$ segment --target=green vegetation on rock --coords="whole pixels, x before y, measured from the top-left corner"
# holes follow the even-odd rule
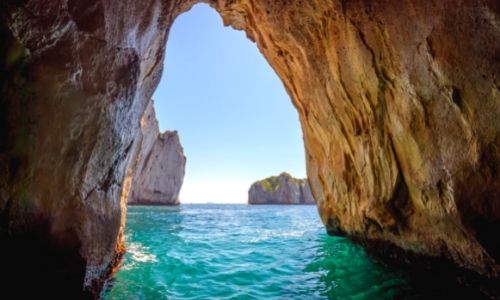
[[[294,179],[291,175],[285,172],[284,172],[277,176],[272,176],[267,178],[260,181],[258,181],[258,184],[265,190],[269,192],[274,192],[278,190],[280,186],[280,178],[283,177],[288,178],[286,179],[292,180]]]

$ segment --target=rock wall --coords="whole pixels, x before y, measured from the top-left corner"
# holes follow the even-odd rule
[[[248,204],[315,204],[307,179],[297,179],[286,173],[282,173],[278,176],[273,176],[256,182],[252,184],[248,192]]]
[[[308,177],[323,221],[331,234],[347,235],[360,242],[393,245],[414,254],[440,258],[491,277],[499,277],[500,244],[496,236],[500,229],[500,177],[497,170],[500,165],[499,136],[500,96],[498,79],[500,38],[498,1],[406,1],[293,1],[288,3],[261,1],[218,1],[216,6],[226,23],[246,31],[248,36],[253,39],[283,81],[299,113],[306,147]]]
[[[138,156],[136,170],[133,176],[128,202],[130,204],[157,205],[179,205],[179,194],[184,179],[186,159],[178,135],[176,131],[168,131],[160,133],[153,105],[153,101],[150,101],[141,120],[141,132],[142,138],[141,149]]]
[[[281,79],[299,113],[306,148],[308,176],[322,219],[330,233],[347,235],[359,241],[383,243],[413,253],[449,261],[487,276],[499,278],[500,241],[497,237],[500,229],[500,129],[499,52],[500,44],[499,5],[497,0],[445,0],[441,1],[395,0],[370,1],[366,0],[332,1],[207,0],[222,16],[226,24],[242,30],[254,41]],[[49,291],[84,292],[90,297],[97,295],[123,250],[121,240],[127,200],[140,146],[134,141],[140,134],[139,121],[163,71],[163,56],[169,29],[176,17],[196,2],[189,0],[103,1],[56,0],[52,1],[9,1],[0,2],[0,234],[2,271],[12,279],[3,286],[15,288],[17,283],[38,282],[40,289],[17,289],[18,293],[36,290],[39,295]],[[19,268],[31,269],[20,278],[12,275]]]
[[[1,1],[0,8],[0,189],[0,261],[2,275],[8,279],[1,285],[7,289],[12,289],[19,298],[40,297],[73,299],[98,297],[105,280],[117,264],[124,250],[122,235],[127,201],[136,159],[140,149],[140,119],[164,69],[162,63],[168,28],[183,5],[167,1],[136,2],[132,1],[88,1],[57,0],[53,1]]]

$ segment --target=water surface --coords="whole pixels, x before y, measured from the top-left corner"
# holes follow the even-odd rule
[[[331,237],[326,234],[318,216],[315,206],[283,206],[209,205],[182,205],[178,207],[138,206],[129,207],[127,216],[126,237],[128,248],[122,268],[110,282],[104,295],[104,299],[385,299],[412,298],[413,293],[404,275],[381,265],[369,258],[362,248],[343,238]]]

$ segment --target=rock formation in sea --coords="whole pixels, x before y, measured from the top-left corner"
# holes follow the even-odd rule
[[[150,101],[141,120],[141,148],[137,160],[136,170],[132,179],[128,202],[130,204],[161,205],[175,205],[179,204],[179,193],[182,186],[185,170],[186,159],[178,135],[177,131],[168,131],[160,133],[153,105],[153,101]]]
[[[2,285],[20,292],[36,291],[40,294],[56,291],[96,296],[123,252],[123,228],[126,205],[139,151],[140,119],[160,79],[169,29],[176,17],[198,2],[208,3],[220,13],[225,24],[247,33],[282,80],[298,112],[303,131],[309,180],[322,219],[329,233],[345,235],[388,257],[402,257],[411,264],[414,257],[449,263],[490,278],[498,278],[500,271],[500,166],[500,90],[499,85],[500,9],[498,0],[441,0],[326,1],[210,0],[79,1],[71,0],[39,1],[0,1],[0,251],[1,278],[11,278]],[[18,269],[27,270],[17,277]]]
[[[289,174],[284,172],[279,175],[266,178],[267,179],[260,180],[252,184],[248,192],[248,204],[315,204],[307,179],[300,179],[294,178]]]

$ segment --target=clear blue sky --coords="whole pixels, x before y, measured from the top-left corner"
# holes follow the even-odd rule
[[[280,80],[254,44],[242,32],[223,26],[220,16],[209,6],[201,4],[179,17],[172,27],[167,45],[164,72],[160,83],[153,97],[161,130],[177,130],[187,158],[186,174],[180,197],[181,203],[202,203],[206,202],[233,203],[246,202],[248,189],[252,182],[285,171],[297,177],[306,177],[303,141],[298,116]]]

